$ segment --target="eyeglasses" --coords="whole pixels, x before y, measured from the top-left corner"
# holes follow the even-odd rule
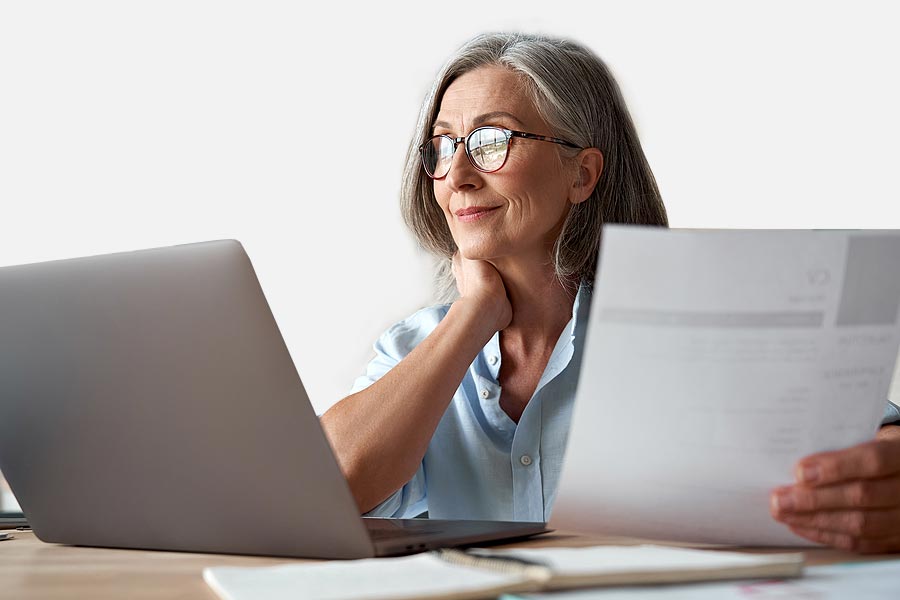
[[[433,179],[442,179],[448,174],[457,146],[464,142],[467,157],[472,165],[481,172],[489,173],[499,170],[507,160],[510,142],[515,137],[550,142],[581,150],[581,147],[562,139],[491,126],[477,128],[464,137],[454,137],[447,135],[436,135],[424,142],[419,148],[425,172]]]

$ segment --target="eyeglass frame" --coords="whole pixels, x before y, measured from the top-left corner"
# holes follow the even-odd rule
[[[448,138],[453,144],[453,156],[459,144],[463,142],[467,158],[472,166],[477,170],[484,173],[491,173],[499,171],[508,160],[511,141],[514,137],[554,143],[580,150],[585,149],[573,143],[559,138],[514,130],[496,126],[486,125],[474,129],[466,135],[457,137],[446,134],[439,134],[430,137],[418,147],[423,168],[426,174],[433,180],[442,180],[449,174],[449,168],[443,176],[436,177],[429,173],[425,163],[424,147],[436,138]],[[479,167],[472,156],[467,143],[468,139],[477,132],[486,129],[492,129],[501,131],[505,134],[507,149],[503,161],[497,168],[488,170]]]

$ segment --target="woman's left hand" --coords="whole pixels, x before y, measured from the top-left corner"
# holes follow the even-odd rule
[[[785,524],[796,534],[813,541],[842,549],[865,553],[900,552],[900,426],[888,425],[880,429],[875,440],[842,450],[815,454],[801,459],[795,469],[797,484],[777,488],[771,493],[770,506],[772,516]]]

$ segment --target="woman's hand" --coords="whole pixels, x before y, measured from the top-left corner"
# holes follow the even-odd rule
[[[842,450],[816,454],[803,458],[796,467],[797,484],[776,488],[771,495],[771,512],[774,518],[786,524],[795,533],[810,540],[843,549],[867,553],[900,551],[900,426],[888,425],[880,429],[875,440]]]
[[[479,260],[471,260],[464,257],[457,251],[452,258],[452,269],[461,299],[472,302],[474,306],[478,307],[479,311],[491,320],[494,331],[502,330],[510,324],[512,317],[512,308],[501,277],[496,268],[487,261]]]

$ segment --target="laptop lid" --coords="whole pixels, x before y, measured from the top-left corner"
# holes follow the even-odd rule
[[[374,550],[347,485],[332,454],[244,250],[237,241],[220,241],[0,269],[0,466],[36,535],[44,541],[79,545],[333,558],[373,557]]]

